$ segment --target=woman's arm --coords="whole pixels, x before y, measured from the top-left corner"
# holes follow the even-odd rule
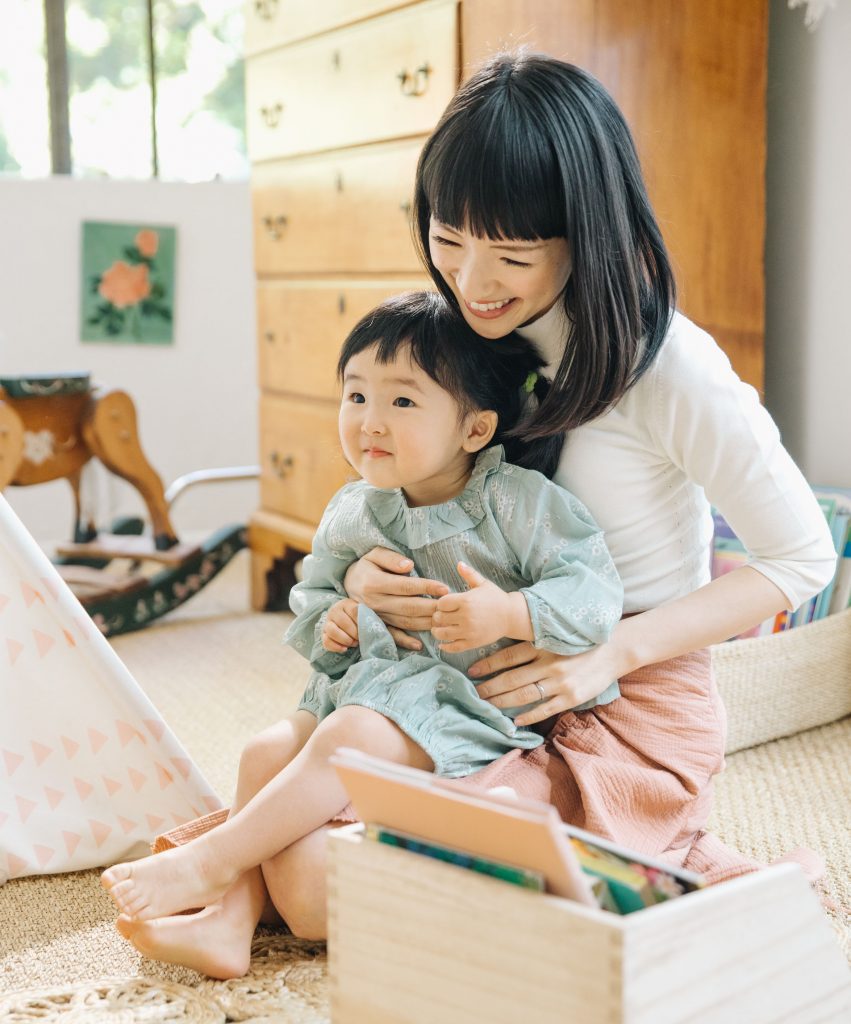
[[[437,598],[449,593],[449,588],[441,582],[408,575],[413,567],[412,561],[387,548],[376,547],[348,567],[343,583],[347,594],[376,612],[386,624],[397,646],[418,651],[422,645],[418,638],[410,636],[405,630],[426,631],[431,629]]]
[[[517,725],[529,725],[588,701],[604,690],[612,680],[643,667],[721,642],[788,607],[786,595],[761,572],[745,565],[686,596],[651,610],[620,620],[609,641],[588,652],[568,657],[537,650],[529,643],[521,643],[502,650],[470,667],[471,677],[495,676],[478,686],[478,694],[498,707],[514,707],[540,698],[539,683],[548,700],[516,719]]]

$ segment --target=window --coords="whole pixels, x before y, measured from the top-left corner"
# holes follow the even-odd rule
[[[74,175],[200,181],[216,178],[245,178],[248,174],[244,132],[243,29],[242,0],[64,0],[71,169]],[[38,0],[4,0],[2,21],[16,26],[16,32],[0,32],[0,170],[31,176],[47,174],[50,170],[47,75],[45,55],[43,3]],[[153,56],[149,46],[151,24],[153,28]]]
[[[0,17],[0,173],[13,173],[29,177],[40,177],[50,173],[50,155],[47,82],[43,4],[39,0],[4,0]]]

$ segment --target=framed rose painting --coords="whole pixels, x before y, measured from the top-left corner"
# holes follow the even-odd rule
[[[82,226],[82,266],[81,341],[86,342],[105,342],[164,345],[173,343],[176,235],[175,227],[123,223],[84,222]]]

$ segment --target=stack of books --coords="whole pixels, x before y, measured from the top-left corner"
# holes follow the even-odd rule
[[[831,530],[837,555],[837,567],[833,578],[823,591],[792,612],[784,611],[741,635],[739,638],[762,636],[791,629],[851,607],[851,488],[814,487],[813,490]],[[713,509],[715,531],[713,543],[712,579],[748,563],[750,555],[718,509]]]

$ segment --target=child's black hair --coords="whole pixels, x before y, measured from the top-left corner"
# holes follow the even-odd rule
[[[552,476],[558,464],[564,436],[559,434],[528,440],[521,438],[522,422],[529,416],[529,408],[545,400],[550,384],[540,372],[544,362],[536,348],[514,332],[496,341],[482,339],[439,293],[426,291],[401,294],[385,301],[359,321],[344,342],[338,362],[337,373],[341,380],[350,358],[374,346],[378,363],[390,363],[402,351],[458,403],[461,417],[474,410],[493,410],[498,416],[497,430],[489,445],[504,444],[506,461]]]
[[[548,56],[519,50],[490,57],[459,89],[421,152],[415,182],[415,241],[436,284],[450,303],[457,302],[428,253],[430,218],[480,237],[520,240],[566,238],[573,267],[562,299],[570,325],[565,351],[548,398],[526,426],[526,437],[565,431],[598,416],[610,408],[649,367],[665,337],[675,305],[675,285],[667,253],[646,192],[632,136],[620,110],[602,85],[584,70]]]

